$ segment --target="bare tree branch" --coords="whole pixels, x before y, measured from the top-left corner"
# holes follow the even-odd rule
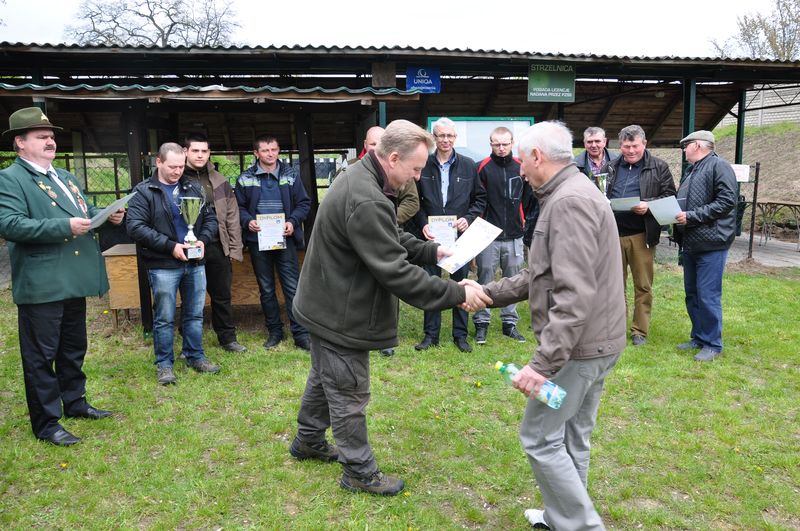
[[[65,27],[65,35],[80,44],[118,45],[171,46],[227,46],[236,44],[232,38],[240,26],[230,0],[82,0],[79,9],[80,23]]]
[[[737,57],[766,58],[780,60],[794,60],[800,56],[800,0],[773,0],[773,5],[771,13],[764,15],[760,13],[746,14],[737,19],[738,33],[721,43],[714,40],[710,41],[717,51],[722,57]]]

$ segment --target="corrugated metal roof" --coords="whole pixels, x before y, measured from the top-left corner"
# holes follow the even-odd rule
[[[39,85],[31,83],[18,84],[0,83],[0,92],[31,93],[46,95],[56,94],[60,97],[71,94],[77,97],[89,93],[95,96],[104,96],[114,98],[158,97],[168,99],[221,99],[230,100],[263,97],[271,99],[275,97],[294,99],[303,98],[337,100],[352,100],[367,97],[400,97],[404,99],[415,99],[418,95],[418,91],[405,91],[395,88],[378,88],[366,87],[360,88],[340,87],[334,88],[314,87],[306,88],[294,87],[254,86],[194,85],[179,86],[169,85],[119,85],[113,84],[93,85],[87,84],[69,85],[59,84]]]
[[[162,53],[234,54],[325,54],[335,55],[352,54],[384,54],[404,56],[413,55],[488,58],[494,57],[499,58],[536,60],[586,61],[667,62],[678,63],[695,62],[743,65],[748,64],[785,66],[800,65],[800,61],[781,61],[768,59],[748,58],[658,56],[654,57],[583,54],[567,54],[528,52],[518,51],[451,48],[390,46],[375,47],[355,46],[317,46],[307,45],[207,47],[197,46],[182,46],[168,47],[123,45],[125,46],[34,43],[19,43],[1,42],[0,48],[27,50],[34,48],[44,51],[76,51],[120,53],[132,52],[137,53],[157,52]]]

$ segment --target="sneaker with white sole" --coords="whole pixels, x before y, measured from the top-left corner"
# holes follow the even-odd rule
[[[544,518],[544,510],[534,509],[528,509],[523,512],[525,517],[534,529],[550,529]]]

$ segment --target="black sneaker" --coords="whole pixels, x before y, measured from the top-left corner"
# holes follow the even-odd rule
[[[503,334],[508,337],[518,342],[522,343],[526,342],[526,338],[519,333],[514,324],[510,326],[503,326]]]
[[[344,489],[353,492],[364,492],[372,494],[387,496],[394,496],[401,492],[404,488],[404,480],[386,475],[378,470],[370,476],[366,478],[355,478],[344,473],[340,481],[340,486]]]
[[[395,350],[392,348],[387,348],[385,349],[381,349],[380,352],[381,355],[386,357],[390,357],[395,355]]]
[[[488,332],[488,326],[478,325],[477,324],[476,329],[475,340],[476,344],[481,345],[485,344]]]
[[[191,368],[200,373],[209,373],[214,374],[220,372],[220,366],[212,363],[208,359],[204,358],[200,360],[186,360],[186,365]]]
[[[307,351],[311,352],[311,346],[310,337],[307,335],[296,338],[294,341],[297,348]]]
[[[271,349],[275,347],[283,340],[283,336],[278,334],[272,334],[271,332],[268,338],[263,345],[267,350]]]
[[[454,343],[461,352],[468,353],[472,352],[472,348],[466,338],[462,337],[458,337],[453,339]]]
[[[315,459],[326,462],[332,462],[338,460],[338,450],[335,446],[331,445],[325,440],[315,443],[306,443],[301,441],[296,437],[292,443],[289,450],[290,454],[298,460]]]

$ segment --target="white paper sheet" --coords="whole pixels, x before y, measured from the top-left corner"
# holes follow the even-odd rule
[[[619,198],[610,200],[612,210],[620,212],[629,211],[640,203],[641,201],[639,197],[628,197],[626,198]]]
[[[439,261],[437,265],[448,272],[453,273],[462,267],[470,261],[489,245],[503,230],[480,218],[476,218],[466,231],[462,234],[451,248],[454,254]]]
[[[284,235],[285,219],[284,213],[276,214],[258,214],[256,218],[259,224],[258,241],[260,251],[277,250],[286,249],[286,243]]]
[[[446,215],[442,216],[428,216],[428,230],[433,236],[435,241],[446,247],[453,247],[457,237],[457,231],[456,226],[457,216],[453,215]]]
[[[113,214],[123,207],[137,192],[133,192],[115,201],[110,205],[106,207],[93,217],[91,219],[90,229],[96,229],[100,226],[107,220],[109,216]]]
[[[653,215],[660,225],[670,225],[676,223],[675,216],[682,211],[675,196],[669,196],[664,198],[648,202],[648,206],[650,211]]]

